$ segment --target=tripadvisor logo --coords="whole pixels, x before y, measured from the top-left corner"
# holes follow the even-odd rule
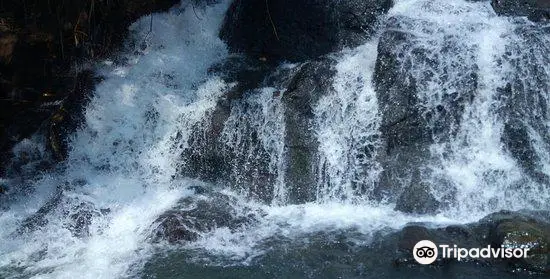
[[[503,246],[496,248],[494,248],[489,245],[483,248],[461,248],[456,245],[445,245],[443,244],[437,245],[431,241],[427,240],[421,240],[413,247],[413,258],[419,263],[425,265],[433,263],[438,257],[439,249],[441,253],[440,257],[444,259],[448,258],[451,259],[456,259],[460,261],[467,258],[471,259],[488,258],[500,259],[521,258],[526,258],[529,248],[507,248]]]
[[[438,254],[438,250],[436,245],[432,242],[428,240],[423,240],[419,242],[414,246],[413,251],[413,255],[415,259],[418,263],[426,265],[429,264],[433,263],[437,258]]]

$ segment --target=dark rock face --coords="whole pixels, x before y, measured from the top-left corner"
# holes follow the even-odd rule
[[[269,73],[275,69],[276,65],[271,62],[273,61],[265,61],[244,55],[233,55],[220,63],[213,66],[209,69],[210,73],[216,74],[223,78],[228,83],[237,82],[236,86],[232,88],[230,92],[225,96],[228,101],[241,98],[244,93],[259,87]]]
[[[59,207],[63,200],[63,195],[61,191],[57,191],[51,199],[47,202],[35,213],[31,216],[24,220],[19,228],[18,227],[17,233],[22,233],[34,231],[47,224],[48,223],[47,216],[53,212]]]
[[[394,148],[417,145],[428,145],[434,142],[444,142],[454,135],[459,124],[466,104],[472,101],[477,87],[477,67],[474,63],[461,66],[459,73],[445,64],[445,60],[453,59],[457,52],[464,52],[462,59],[467,60],[474,60],[469,53],[468,46],[458,45],[451,37],[435,46],[426,45],[432,43],[406,31],[411,26],[419,23],[406,19],[389,18],[387,29],[381,36],[378,47],[378,55],[375,67],[374,82],[380,109],[382,116],[381,131],[386,141],[386,150],[390,154]],[[419,94],[426,94],[425,90],[432,94],[440,94],[441,98],[435,103],[424,103]],[[429,87],[429,83],[437,82],[434,76],[447,86],[438,92]],[[458,76],[448,77],[454,73]]]
[[[218,104],[207,121],[197,126],[189,141],[190,147],[184,152],[182,161],[187,162],[182,168],[181,173],[186,176],[196,177],[211,182],[228,182],[239,189],[246,188],[252,196],[268,203],[273,201],[273,187],[277,174],[269,169],[270,155],[261,142],[257,126],[258,117],[270,117],[270,115],[257,116],[255,112],[263,114],[252,100],[262,92],[252,88],[270,87],[276,90],[267,98],[273,98],[274,102],[280,102],[284,112],[280,121],[284,122],[285,132],[283,137],[285,166],[278,171],[284,172],[285,185],[289,186],[288,203],[301,203],[314,200],[317,175],[315,166],[318,146],[314,131],[312,130],[314,117],[313,109],[319,98],[327,94],[332,88],[335,61],[330,58],[322,58],[290,68],[283,67],[265,69],[269,66],[260,61],[250,64],[250,58],[243,58],[247,60],[245,68],[241,63],[237,63],[238,70],[224,70],[228,80],[237,82],[236,87],[232,88]],[[235,141],[223,135],[224,130],[238,129],[240,139],[234,147]],[[237,123],[227,123],[228,119],[232,115],[237,118]],[[211,70],[216,71],[218,65]]]
[[[237,84],[229,89],[225,96],[219,100],[215,109],[206,120],[195,127],[188,143],[191,147],[184,151],[182,162],[185,162],[180,171],[184,176],[193,177],[210,182],[228,183],[238,189],[247,188],[251,196],[267,202],[271,201],[273,196],[271,187],[275,174],[269,172],[269,154],[264,150],[258,137],[259,131],[253,126],[258,108],[257,104],[247,102],[247,98],[255,94],[261,94],[256,88],[261,87],[268,72],[274,70],[274,66],[246,56],[233,56],[218,65],[214,65],[210,70],[211,73],[220,75],[228,82],[233,82]],[[223,133],[235,128],[242,137],[240,141],[225,137]],[[226,127],[226,123],[233,112],[238,118],[234,127]],[[248,112],[239,115],[239,111]]]
[[[281,98],[284,114],[284,167],[284,182],[287,187],[287,201],[291,203],[301,203],[315,200],[317,180],[318,145],[313,127],[314,114],[313,109],[319,99],[331,91],[335,61],[323,55],[340,49],[344,46],[355,46],[374,30],[376,19],[391,7],[391,1],[341,1],[337,2],[323,1],[252,1],[236,0],[230,7],[220,34],[227,42],[232,51],[242,52],[243,56],[235,56],[211,69],[212,73],[218,73],[228,81],[237,83],[218,104],[207,125],[200,125],[190,140],[191,146],[183,155],[187,164],[182,169],[183,174],[214,182],[228,176],[231,184],[245,185],[262,200],[271,202],[273,195],[272,185],[277,177],[268,168],[270,155],[257,144],[259,133],[249,128],[251,119],[240,118],[239,128],[247,142],[236,149],[227,147],[221,136],[227,120],[237,108],[244,109],[250,114],[253,108],[246,104],[246,99],[255,94],[254,88],[268,87],[276,88],[272,98]],[[277,65],[281,60],[298,61],[311,60],[290,69]]]
[[[83,71],[76,76],[74,86],[62,100],[45,104],[35,104],[39,107],[26,110],[17,115],[18,119],[4,124],[7,133],[3,147],[8,148],[19,142],[24,138],[31,137],[33,142],[43,148],[43,152],[34,150],[38,146],[25,148],[25,144],[20,148],[21,144],[11,150],[3,150],[6,159],[12,159],[1,162],[0,168],[6,168],[5,174],[9,176],[24,176],[26,172],[30,174],[36,170],[48,169],[53,163],[64,160],[68,151],[67,139],[69,135],[77,129],[84,119],[84,109],[98,79],[91,71]],[[41,112],[38,114],[31,113],[34,111]]]
[[[371,33],[378,17],[388,11],[392,4],[392,0],[374,1],[365,1],[345,0],[341,1],[285,0],[274,1],[254,0],[236,0],[230,7],[220,36],[227,41],[231,51],[242,52],[275,60],[302,61],[335,51],[344,46],[355,46]]]
[[[375,69],[375,84],[382,117],[382,133],[385,137],[387,141],[387,148],[389,152],[397,146],[406,146],[418,142],[431,142],[431,138],[426,128],[425,120],[421,117],[416,94],[416,87],[414,77],[406,71],[407,67],[403,67],[403,61],[399,60],[396,46],[405,44],[411,40],[410,35],[399,31],[386,31],[382,36],[378,48],[379,52]]]
[[[410,181],[412,173],[417,172],[416,168],[421,165],[427,155],[427,146],[433,142],[430,129],[420,110],[416,93],[417,90],[414,77],[407,70],[407,66],[403,65],[404,61],[399,59],[398,46],[404,46],[412,40],[411,35],[398,31],[386,31],[381,37],[378,48],[378,57],[376,62],[374,79],[382,120],[380,131],[385,144],[385,149],[381,157],[383,171],[380,178],[379,187],[374,191],[377,198],[397,197],[402,190],[401,185],[403,180]],[[398,205],[398,209],[411,210]]]
[[[76,237],[82,238],[90,236],[91,232],[91,226],[94,218],[98,218],[111,212],[111,209],[97,209],[90,203],[82,202],[76,205],[69,208],[64,208],[64,213],[70,217],[64,226],[73,233],[72,234]]]
[[[550,181],[548,177],[539,169],[540,158],[535,149],[529,133],[529,126],[521,120],[517,119],[510,119],[504,126],[501,139],[507,149],[516,160],[521,168],[528,174],[539,182],[549,183]]]
[[[313,108],[319,99],[329,93],[332,88],[332,82],[335,70],[333,68],[335,61],[328,58],[320,60],[306,63],[302,65],[298,71],[292,78],[284,95],[282,100],[285,105],[285,125],[286,129],[285,140],[286,167],[285,176],[286,183],[292,186],[289,195],[289,202],[294,203],[301,203],[315,200],[315,185],[317,185],[317,176],[315,164],[317,156],[318,145],[313,128],[312,123],[314,119]]]
[[[235,230],[253,224],[255,220],[257,212],[247,209],[237,211],[234,205],[238,202],[230,197],[208,191],[204,195],[200,195],[183,199],[178,203],[177,207],[162,214],[155,222],[154,228],[150,238],[154,242],[166,241],[170,243],[179,243],[196,240],[203,234],[217,228],[227,227],[231,230]]]
[[[492,214],[480,220],[480,227],[485,227],[489,228],[488,239],[491,245],[502,246],[509,248],[529,248],[529,257],[512,262],[513,265],[539,272],[550,272],[550,250],[548,245],[550,244],[550,224],[548,218],[548,213],[542,214],[547,215],[542,218],[536,214],[524,214],[513,212],[503,211]]]
[[[90,71],[83,71],[77,76],[74,90],[64,99],[61,105],[54,114],[52,114],[46,123],[47,128],[48,144],[49,148],[52,152],[55,158],[60,161],[65,159],[68,151],[67,140],[67,136],[74,132],[84,120],[84,109],[86,106],[88,101],[92,96],[92,92],[96,83],[101,79],[97,77]]]
[[[492,0],[491,3],[496,13],[500,15],[511,16],[526,16],[530,19],[534,21],[538,21],[550,19],[550,1],[546,0],[526,0],[522,1],[510,0]]]
[[[62,222],[59,225],[68,230],[76,237],[83,238],[88,236],[91,234],[90,227],[92,225],[93,219],[110,213],[110,209],[97,209],[92,203],[77,201],[70,197],[66,196],[60,188],[59,188],[52,198],[45,203],[36,213],[24,220],[17,230],[17,233],[26,233],[38,230],[42,227],[47,225],[51,221],[49,217],[56,216],[67,216],[68,218],[61,220],[54,220]]]
[[[432,36],[431,27],[418,31],[418,36],[409,30],[420,24],[432,24],[405,18],[390,18],[387,22],[387,30],[382,33],[378,45],[378,55],[375,66],[374,81],[380,113],[382,117],[380,129],[383,145],[378,159],[383,170],[378,184],[373,193],[375,199],[382,199],[394,202],[401,196],[399,204],[405,201],[404,196],[412,195],[410,185],[420,185],[413,181],[413,173],[422,172],[422,180],[430,175],[429,171],[420,168],[431,160],[430,146],[435,143],[447,143],[456,135],[466,106],[473,101],[477,87],[477,67],[468,45],[457,42],[455,38],[448,37],[436,42],[427,40],[425,36]],[[398,209],[410,212],[423,212],[427,209],[415,209],[398,205]],[[445,61],[456,61],[457,66],[449,67]],[[433,83],[444,84],[443,88],[433,89]],[[459,59],[455,58],[458,52],[461,55]],[[470,62],[461,64],[460,60]]]
[[[430,191],[429,185],[425,182],[421,181],[419,176],[418,171],[413,175],[411,180],[411,184],[407,187],[399,197],[395,209],[403,212],[420,214],[433,213],[438,209],[440,202],[434,198]]]
[[[550,184],[550,179],[542,170],[541,155],[550,151],[550,133],[545,124],[550,118],[548,112],[547,93],[550,89],[550,78],[547,73],[550,60],[548,56],[550,49],[548,42],[545,38],[547,36],[546,31],[533,25],[520,28],[514,32],[531,45],[536,46],[532,51],[527,52],[516,46],[509,46],[509,55],[504,58],[513,66],[513,71],[510,76],[507,84],[503,85],[497,92],[503,105],[498,112],[505,121],[501,137],[503,145],[528,177],[539,183]],[[524,75],[525,71],[529,71],[529,75]]]

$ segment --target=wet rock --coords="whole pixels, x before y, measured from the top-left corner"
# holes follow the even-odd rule
[[[396,268],[407,268],[416,269],[419,265],[413,257],[413,248],[420,240],[429,240],[433,242],[437,245],[444,244],[456,245],[462,248],[473,248],[482,247],[482,243],[473,230],[467,225],[453,225],[442,228],[430,228],[429,225],[419,223],[417,224],[414,223],[407,226],[400,231],[383,237],[385,239],[381,242],[390,242],[389,246],[393,248],[395,252],[392,262]],[[456,260],[452,259],[444,259],[439,256],[434,263],[431,264],[431,267],[446,268],[455,268]],[[472,261],[468,260],[461,260],[461,264],[468,264],[473,261],[477,270],[489,264],[483,260]],[[442,251],[440,248],[438,254],[441,255]]]
[[[501,136],[501,140],[505,148],[516,161],[521,170],[531,179],[538,183],[549,184],[550,178],[542,171],[542,160],[550,150],[550,132],[544,123],[548,123],[549,118],[546,92],[550,89],[550,79],[547,73],[548,58],[541,58],[540,54],[546,54],[549,50],[549,43],[546,38],[546,31],[534,24],[520,27],[514,32],[529,45],[533,45],[533,51],[527,52],[518,46],[512,46],[504,58],[513,66],[513,74],[508,77],[508,82],[498,89],[497,93],[503,105],[499,109],[499,116],[505,121]],[[525,70],[530,70],[530,75],[523,74]]]
[[[190,147],[183,152],[182,157],[183,164],[180,167],[179,173],[183,176],[201,179],[203,181],[215,183],[216,182],[222,182],[225,178],[229,177],[231,157],[233,156],[224,149],[223,144],[220,140],[222,130],[225,122],[229,116],[230,111],[229,107],[226,108],[219,105],[212,114],[211,120],[207,124],[198,125],[194,130],[188,142]],[[207,127],[205,131],[204,127]]]
[[[44,204],[38,211],[29,217],[24,220],[21,225],[17,230],[18,233],[25,233],[34,231],[48,224],[47,216],[52,212],[53,212],[59,207],[63,200],[63,196],[62,191],[58,190],[51,199]]]
[[[155,233],[153,237],[153,242],[158,242],[162,240],[167,241],[170,243],[173,243],[185,241],[194,241],[198,239],[199,235],[197,232],[193,231],[193,227],[188,227],[185,214],[184,216],[179,212],[172,211],[162,214],[157,221],[159,223],[157,228],[155,228]]]
[[[388,152],[397,147],[410,145],[418,142],[427,143],[431,142],[430,134],[426,126],[426,122],[421,116],[418,104],[415,81],[413,76],[407,70],[410,66],[401,65],[403,62],[399,57],[396,46],[402,45],[406,44],[412,40],[411,35],[400,31],[386,31],[381,37],[378,48],[378,55],[375,68],[374,80],[382,118],[381,132],[386,139]]]
[[[426,147],[416,143],[415,145],[396,148],[390,152],[382,153],[378,158],[382,168],[378,183],[374,189],[371,197],[377,200],[386,200],[392,202],[396,202],[405,188],[411,184],[412,178],[412,174],[418,172],[418,167],[425,163],[427,150]]]
[[[525,0],[521,1],[513,0],[492,0],[491,4],[493,8],[498,15],[511,16],[527,16],[530,20],[537,21],[547,20],[550,19],[550,1],[546,0]]]
[[[386,141],[386,149],[389,154],[395,148],[416,145],[429,145],[435,141],[440,142],[448,140],[455,132],[460,123],[466,104],[472,101],[477,85],[476,65],[470,65],[464,68],[465,73],[450,82],[449,88],[443,88],[441,93],[436,92],[432,94],[441,94],[441,99],[433,103],[420,100],[419,94],[426,90],[429,83],[433,82],[433,76],[438,74],[439,68],[443,69],[443,73],[450,71],[441,62],[432,58],[433,55],[452,56],[452,41],[441,43],[440,53],[433,53],[433,50],[425,48],[422,39],[406,31],[409,25],[401,26],[407,19],[393,19],[388,19],[388,30],[381,35],[378,47],[378,55],[375,66],[374,83],[382,117],[381,132]]]
[[[209,118],[194,128],[193,133],[188,141],[190,147],[183,152],[183,165],[180,172],[185,176],[197,178],[208,182],[224,184],[228,184],[239,191],[245,191],[251,197],[268,203],[272,201],[273,195],[272,187],[275,174],[269,170],[270,158],[259,137],[258,127],[254,126],[259,117],[265,117],[258,114],[261,109],[257,105],[248,102],[247,96],[262,93],[255,91],[251,91],[241,98],[235,99],[231,101],[224,99],[219,102]],[[231,115],[232,119],[228,120]]]
[[[257,120],[251,111],[255,109],[247,102],[247,98],[257,94],[261,94],[257,88],[265,87],[264,80],[276,66],[261,60],[243,55],[232,55],[220,63],[212,66],[209,70],[210,73],[220,76],[228,83],[234,84],[218,102],[215,108],[207,119],[195,127],[188,143],[192,147],[185,150],[182,161],[187,163],[182,165],[180,172],[183,176],[198,178],[204,181],[212,182],[227,183],[242,191],[242,187],[250,188],[249,194],[269,203],[272,198],[272,190],[270,190],[274,175],[268,171],[269,155],[263,150],[256,130],[252,128],[252,122]],[[240,129],[242,144],[234,147],[223,134],[225,129]],[[235,127],[225,127],[230,115],[241,109],[249,111],[246,115],[242,115]]]
[[[4,185],[0,184],[0,195],[2,195],[6,193],[7,193],[7,187]]]
[[[257,248],[265,252],[245,266],[220,266],[203,264],[213,259],[219,260],[218,256],[208,257],[205,261],[197,262],[193,260],[198,256],[205,256],[190,249],[156,257],[144,267],[144,273],[152,277],[177,277],[185,274],[192,278],[201,278],[206,270],[212,274],[219,274],[219,278],[232,277],[269,278],[276,274],[286,278],[412,278],[416,279],[429,278],[546,278],[548,273],[536,272],[512,265],[506,260],[481,259],[477,260],[465,259],[458,261],[454,259],[439,259],[429,265],[420,265],[413,258],[412,249],[419,240],[431,240],[437,244],[456,244],[462,248],[478,248],[487,246],[489,228],[476,221],[475,223],[434,228],[434,224],[412,223],[397,231],[390,229],[384,229],[368,236],[365,244],[365,235],[356,229],[335,229],[326,231],[302,233],[288,237],[275,237],[259,242]],[[546,213],[520,212],[522,213],[503,213],[508,216],[530,216],[537,219]]]
[[[426,170],[422,170],[418,167],[428,164],[432,160],[430,146],[435,143],[445,143],[452,139],[458,130],[466,106],[472,102],[477,88],[477,67],[474,62],[465,64],[457,74],[451,74],[453,70],[441,61],[454,60],[457,50],[468,47],[459,45],[450,37],[429,47],[425,46],[434,42],[425,39],[424,35],[431,36],[420,29],[418,33],[410,32],[411,27],[429,23],[418,22],[414,19],[400,17],[388,18],[386,29],[381,35],[378,45],[378,52],[373,79],[381,117],[380,127],[382,147],[377,159],[383,170],[372,194],[375,199],[396,202],[403,192],[409,193],[412,173],[422,172],[422,178],[430,178],[431,174]],[[435,82],[446,85],[434,92],[432,85]],[[410,208],[402,210],[410,212],[419,210]],[[465,55],[462,59],[471,60],[470,56]]]
[[[536,181],[540,183],[550,184],[550,179],[540,168],[540,157],[537,153],[536,148],[529,132],[529,126],[523,120],[513,118],[505,123],[501,138],[506,148],[511,154],[523,171]]]
[[[90,71],[82,71],[76,78],[75,88],[67,95],[58,109],[52,114],[47,123],[48,128],[47,133],[49,148],[57,160],[61,161],[65,159],[67,155],[68,149],[67,143],[68,135],[72,134],[80,125],[84,120],[84,110],[89,99],[91,99],[95,84],[99,82],[100,78]]]
[[[282,98],[285,108],[285,127],[286,131],[285,138],[286,161],[285,182],[290,187],[288,196],[290,203],[303,203],[315,200],[315,186],[317,182],[316,168],[318,144],[316,138],[313,124],[314,116],[313,110],[318,100],[332,90],[332,81],[334,74],[334,69],[335,61],[329,58],[325,58],[300,65],[299,69],[292,77],[287,89]]]
[[[39,102],[16,114],[16,118],[5,124],[6,135],[4,145],[0,147],[0,153],[3,152],[9,160],[0,162],[0,169],[4,166],[6,176],[17,176],[31,174],[35,171],[46,170],[56,163],[65,159],[68,150],[68,137],[77,129],[84,119],[84,109],[91,96],[95,84],[99,79],[90,71],[82,71],[75,79],[74,88],[70,88],[63,99],[42,104]]]
[[[18,40],[18,36],[12,33],[7,33],[0,37],[0,63],[5,64],[9,63],[12,59],[15,46]],[[2,32],[9,32],[11,28],[7,26],[1,26],[3,27],[1,31]]]
[[[99,218],[110,213],[110,209],[97,209],[93,204],[86,202],[82,202],[74,206],[69,205],[69,209],[64,209],[64,215],[68,215],[69,217],[65,224],[68,230],[72,232],[74,236],[80,238],[87,237],[91,235],[91,229],[92,223],[94,218]]]
[[[407,187],[399,197],[397,201],[395,209],[406,213],[427,214],[436,212],[440,204],[440,203],[431,193],[429,185],[421,180],[418,171],[416,171],[411,180],[411,184]]]
[[[178,243],[198,240],[197,239],[203,234],[218,228],[226,227],[233,231],[242,228],[255,222],[257,212],[254,212],[250,209],[242,206],[234,199],[228,196],[210,191],[206,191],[206,193],[192,197],[185,198],[179,201],[175,208],[164,213],[154,222],[154,228],[149,240],[155,242],[166,241],[170,243]]]
[[[404,181],[410,181],[411,176],[422,163],[426,156],[427,152],[426,146],[432,142],[431,134],[426,121],[422,116],[419,106],[417,97],[415,79],[406,69],[410,69],[410,65],[403,65],[404,61],[399,57],[398,46],[406,45],[413,39],[410,34],[399,31],[385,31],[381,37],[378,47],[378,55],[375,67],[374,83],[382,119],[380,130],[384,145],[384,149],[380,157],[380,161],[383,168],[379,183],[374,192],[374,198],[395,200],[404,187]]]
[[[503,142],[507,148],[513,155],[524,169],[529,170],[534,169],[538,161],[538,157],[534,148],[531,144],[530,136],[529,135],[528,126],[519,119],[510,119],[504,126],[502,137]]]
[[[517,212],[502,211],[490,215],[480,220],[480,226],[488,228],[487,239],[490,244],[498,247],[501,246],[508,248],[530,248],[528,253],[529,257],[524,259],[513,259],[509,262],[514,266],[537,272],[550,272],[550,223],[535,217]]]
[[[265,71],[265,66],[254,67],[254,63],[264,63],[260,61],[247,62],[244,70],[231,68],[222,70],[230,80],[240,83],[244,80],[249,83],[226,95],[218,104],[208,119],[196,127],[189,141],[190,147],[183,154],[184,165],[179,173],[212,182],[228,182],[242,191],[243,186],[252,196],[268,203],[273,201],[273,186],[277,175],[270,167],[270,153],[263,147],[257,125],[258,117],[272,117],[265,114],[253,99],[264,92],[260,89],[248,89],[248,87],[272,87],[274,91],[266,97],[280,100],[284,112],[283,119],[285,127],[284,142],[284,155],[286,164],[284,168],[285,185],[289,187],[288,196],[289,202],[298,203],[315,200],[317,141],[313,130],[314,107],[319,99],[332,90],[332,80],[335,62],[332,58],[321,58],[295,66],[282,66]],[[238,134],[238,140],[223,134],[224,130],[230,135],[234,129]],[[237,63],[237,68],[241,67],[242,63],[233,61],[228,63]],[[248,71],[253,71],[252,78],[246,81],[252,74]],[[228,67],[225,63],[220,68]],[[232,123],[227,122],[230,116]]]
[[[304,0],[295,1],[289,0],[274,1],[246,0],[235,0],[230,7],[220,34],[223,39],[227,40],[230,50],[234,52],[242,52],[271,60],[303,61],[309,59],[338,50],[344,46],[352,47],[357,45],[372,33],[376,21],[378,17],[388,11],[392,4],[392,0],[374,1],[362,1],[346,0],[337,2],[324,0],[320,1]]]
[[[232,100],[242,98],[245,92],[258,88],[270,71],[274,70],[276,66],[269,61],[265,61],[244,55],[234,54],[220,63],[213,66],[209,69],[209,72],[219,75],[226,83],[236,83],[225,96],[227,100]]]
[[[65,219],[55,219],[54,222],[61,221],[60,226],[62,226],[68,230],[76,237],[80,238],[89,236],[91,233],[90,228],[94,218],[98,218],[109,213],[111,209],[97,209],[92,203],[86,202],[82,202],[74,198],[64,195],[62,190],[59,187],[58,189],[52,198],[45,203],[39,210],[23,221],[21,225],[17,230],[18,233],[26,233],[35,231],[47,225],[51,221],[50,217],[60,218],[60,216],[65,216]]]

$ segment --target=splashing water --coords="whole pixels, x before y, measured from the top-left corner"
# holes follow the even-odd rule
[[[380,129],[382,118],[373,82],[380,33],[362,46],[332,55],[337,61],[332,89],[315,104],[313,125],[319,146],[318,179],[315,202],[287,205],[289,185],[285,183],[285,161],[284,88],[264,87],[251,90],[242,99],[233,102],[220,139],[226,147],[248,162],[267,162],[268,174],[264,177],[255,164],[231,163],[233,180],[239,182],[241,172],[254,173],[259,181],[264,178],[269,198],[267,203],[248,197],[248,181],[240,182],[238,191],[223,189],[218,192],[236,199],[234,207],[253,208],[257,214],[254,224],[232,230],[224,226],[202,233],[198,240],[184,246],[190,250],[205,250],[209,256],[224,256],[231,263],[247,264],[270,249],[266,243],[275,238],[297,238],[318,231],[328,232],[353,229],[362,235],[358,243],[365,244],[380,230],[398,229],[410,222],[429,222],[437,226],[475,221],[486,214],[502,209],[548,209],[550,191],[544,183],[528,178],[511,154],[503,146],[502,139],[505,122],[514,115],[505,108],[511,99],[529,112],[528,129],[543,174],[550,175],[547,139],[550,75],[549,51],[550,35],[532,29],[526,20],[497,17],[487,1],[399,0],[390,11],[382,28],[406,33],[412,39],[395,47],[403,64],[416,82],[418,103],[432,131],[434,142],[429,145],[430,160],[427,165],[432,194],[440,200],[452,197],[438,214],[416,215],[394,211],[394,204],[369,199],[383,169],[378,159],[383,147]],[[197,194],[188,187],[196,182],[177,176],[183,153],[195,127],[206,121],[225,92],[232,86],[219,77],[208,74],[208,69],[228,56],[225,44],[217,37],[229,1],[194,10],[183,6],[155,16],[153,35],[147,36],[150,21],[144,18],[133,24],[131,30],[135,38],[146,38],[144,54],[125,54],[126,64],[97,66],[105,80],[98,85],[85,113],[85,122],[71,138],[69,155],[64,167],[23,183],[22,187],[35,190],[21,199],[14,198],[0,214],[0,276],[50,278],[112,278],[136,276],[156,248],[167,249],[164,245],[150,244],[151,226],[158,216],[172,208],[182,199]],[[451,119],[436,108],[448,108],[449,100],[465,104]],[[502,93],[505,87],[516,80],[510,94]],[[522,101],[533,93],[537,92],[535,101]],[[34,142],[25,141],[17,147],[34,146]]]
[[[319,179],[320,183],[318,193],[318,200],[336,200],[351,199],[363,196],[365,192],[373,188],[373,184],[377,181],[380,168],[375,159],[380,144],[379,140],[380,136],[379,129],[380,121],[378,113],[376,94],[373,87],[372,75],[376,58],[376,51],[377,41],[375,40],[352,51],[345,53],[336,67],[337,72],[334,83],[334,92],[319,101],[315,109],[315,124],[319,129],[317,137],[320,144],[319,150],[322,155],[318,166],[325,171],[318,171],[324,176]],[[364,189],[357,189],[357,185],[361,185]]]
[[[208,77],[207,70],[212,63],[219,61],[227,55],[225,44],[218,38],[217,33],[228,4],[223,2],[205,10],[201,21],[191,9],[177,10],[156,16],[153,34],[148,40],[144,55],[127,55],[128,65],[105,67],[101,70],[106,79],[97,86],[95,93],[85,112],[85,123],[70,141],[71,149],[65,170],[45,175],[33,183],[37,191],[32,196],[13,204],[9,211],[3,212],[0,219],[1,252],[0,273],[15,274],[45,278],[114,278],[128,275],[134,265],[146,258],[149,250],[146,239],[152,222],[160,214],[173,206],[178,199],[192,193],[182,187],[189,183],[184,180],[173,180],[177,168],[179,149],[183,149],[192,126],[214,107],[217,99],[228,86],[217,77]],[[41,220],[32,219],[31,223],[43,223],[39,228],[28,227],[29,232],[17,236],[17,229],[52,196],[57,196],[52,206],[46,206]],[[130,28],[137,38],[144,38],[149,26],[145,17]],[[79,232],[82,223],[87,224],[85,232]],[[82,238],[74,234],[85,234]]]

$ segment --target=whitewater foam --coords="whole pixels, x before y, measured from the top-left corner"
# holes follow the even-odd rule
[[[235,208],[253,208],[256,214],[253,224],[234,230],[224,227],[202,233],[198,241],[187,244],[187,248],[204,250],[211,255],[222,255],[242,265],[268,251],[269,240],[276,238],[296,239],[312,233],[352,229],[360,233],[359,244],[366,244],[377,231],[398,229],[410,222],[431,223],[435,226],[476,221],[488,213],[501,209],[549,209],[550,191],[529,180],[501,144],[502,126],[498,89],[504,86],[518,64],[506,57],[511,45],[522,42],[516,35],[516,27],[525,23],[495,16],[488,2],[453,1],[399,0],[387,15],[400,23],[397,28],[414,36],[410,48],[402,48],[403,58],[409,60],[411,74],[419,78],[419,102],[426,110],[439,106],[447,93],[458,92],[466,96],[475,93],[471,102],[467,103],[452,133],[437,136],[430,150],[432,193],[436,198],[453,197],[448,207],[432,215],[405,214],[394,210],[395,204],[372,201],[368,199],[382,169],[376,161],[380,146],[380,118],[376,96],[372,83],[379,37],[361,46],[332,55],[338,60],[332,91],[316,103],[314,123],[320,155],[317,191],[317,201],[298,205],[286,205],[286,190],[293,185],[284,185],[284,122],[280,88],[260,88],[233,106],[221,139],[231,148],[255,156],[259,148],[268,154],[269,171],[276,176],[272,205],[250,200],[247,195],[226,190],[219,192],[236,198]],[[121,54],[123,64],[106,61],[97,70],[106,78],[98,86],[85,112],[85,123],[71,138],[69,155],[64,169],[38,175],[35,180],[13,186],[34,189],[33,193],[11,203],[0,214],[0,276],[48,278],[115,278],[135,275],[154,250],[166,246],[147,244],[156,217],[195,192],[186,189],[196,183],[177,178],[183,150],[187,148],[192,129],[205,121],[224,92],[231,86],[218,77],[207,75],[208,68],[227,57],[226,45],[218,38],[218,30],[228,5],[226,1],[214,6],[196,9],[183,5],[167,13],[154,16],[153,32],[149,34],[149,17],[142,18],[130,28],[142,54]],[[550,169],[542,138],[532,132],[545,174]],[[250,130],[258,136],[259,145],[250,149],[242,147],[250,145]],[[39,148],[33,141],[25,141],[16,148]],[[472,74],[476,74],[475,92],[465,92],[472,87]],[[425,58],[413,55],[414,49],[423,51]],[[545,54],[537,53],[534,62],[544,59]],[[532,50],[528,44],[520,44],[521,48]],[[547,66],[542,66],[543,72],[550,74]]]
[[[149,18],[144,17],[129,28],[137,42],[146,38],[143,54],[126,54],[126,65],[105,62],[98,71],[106,78],[97,87],[85,112],[85,122],[70,140],[70,149],[65,169],[39,177],[35,182],[28,182],[35,191],[21,201],[11,204],[9,209],[0,215],[0,254],[0,275],[9,277],[64,278],[113,278],[126,276],[147,257],[149,250],[146,238],[150,232],[153,221],[163,212],[169,209],[181,198],[193,193],[184,187],[190,184],[184,180],[174,180],[181,152],[193,126],[201,120],[209,110],[213,109],[218,98],[228,86],[221,79],[207,76],[207,68],[227,56],[226,46],[217,36],[228,2],[201,9],[174,8],[171,12],[155,15],[153,30],[149,36]],[[201,12],[201,20],[195,14]],[[17,228],[26,233],[18,233]]]

